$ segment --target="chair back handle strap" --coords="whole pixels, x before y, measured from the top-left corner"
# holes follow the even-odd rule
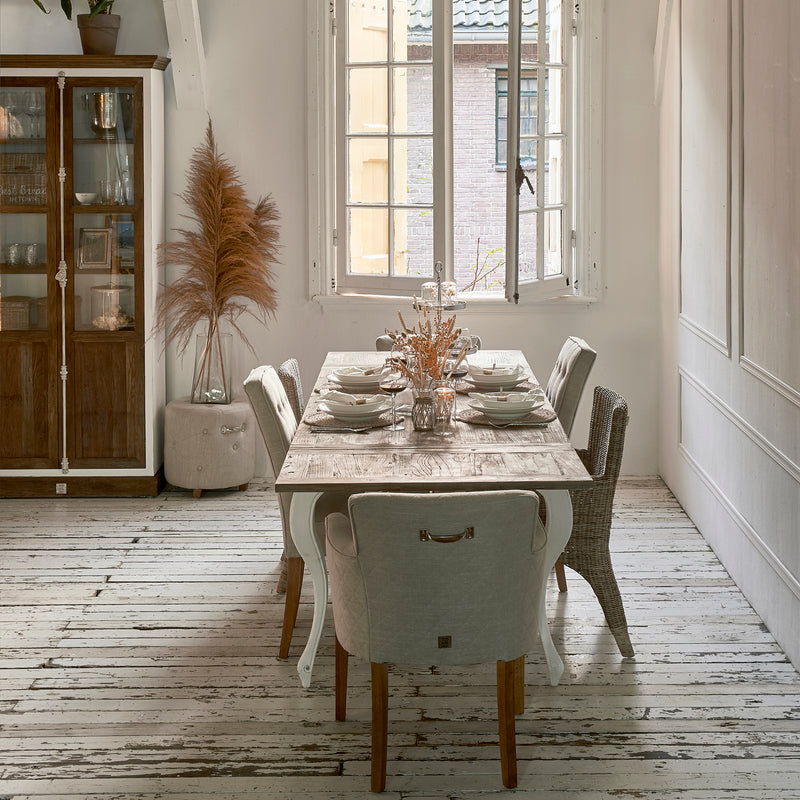
[[[419,531],[419,538],[421,542],[434,541],[440,543],[452,543],[460,541],[462,539],[474,539],[474,527],[467,527],[462,533],[449,536],[436,536],[430,533],[426,528]]]

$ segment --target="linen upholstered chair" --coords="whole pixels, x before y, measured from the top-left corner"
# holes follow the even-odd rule
[[[587,580],[599,601],[609,626],[623,657],[633,657],[634,653],[629,636],[626,617],[621,596],[613,569],[609,548],[613,501],[622,459],[626,427],[628,422],[628,407],[624,398],[612,390],[597,385],[594,391],[588,447],[577,451],[593,480],[592,488],[570,491],[573,510],[573,526],[571,536],[559,561],[577,572]],[[560,590],[566,591],[566,580],[563,586],[559,583]]]
[[[348,653],[371,662],[372,688],[372,749],[371,790],[385,789],[388,715],[387,661],[408,664],[472,664],[496,661],[502,780],[508,788],[516,785],[515,715],[524,709],[524,656],[537,645],[538,611],[546,533],[538,522],[538,496],[532,492],[513,490],[443,494],[368,493],[350,497],[350,520],[338,513],[327,517],[327,557],[336,634],[335,680],[336,720],[345,720]]]
[[[298,424],[301,420],[305,406],[304,393],[303,393],[298,360],[292,357],[286,360],[277,367],[276,371],[286,393]],[[281,556],[281,570],[276,590],[279,593],[285,593],[288,580],[288,565],[285,550]]]
[[[596,352],[582,339],[570,335],[562,347],[546,386],[545,393],[569,438],[586,381],[596,358]]]
[[[266,365],[253,369],[244,382],[244,388],[251,405],[264,441],[274,475],[279,474],[298,424],[285,390],[274,367]],[[277,493],[282,524],[284,550],[287,568],[286,591],[279,657],[287,658],[298,609],[304,568],[304,563],[291,537],[289,513],[292,493]],[[317,502],[315,512],[315,525],[320,544],[324,547],[324,519],[327,514],[346,509],[347,494],[325,493]]]

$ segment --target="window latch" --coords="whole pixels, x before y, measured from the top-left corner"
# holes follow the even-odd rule
[[[519,194],[523,182],[527,184],[531,194],[535,195],[534,189],[527,175],[518,161],[515,173],[515,179],[517,194]]]

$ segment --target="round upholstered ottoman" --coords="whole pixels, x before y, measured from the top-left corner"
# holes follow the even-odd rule
[[[245,400],[236,400],[229,404],[192,404],[188,398],[172,401],[166,406],[164,459],[165,479],[172,485],[193,490],[194,497],[200,497],[203,490],[236,487],[244,491],[255,472],[255,420],[249,402]]]

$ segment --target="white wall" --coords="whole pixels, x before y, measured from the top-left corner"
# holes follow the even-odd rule
[[[654,474],[657,469],[658,284],[657,261],[658,204],[657,115],[652,92],[652,54],[656,28],[657,0],[607,0],[605,163],[591,166],[605,174],[605,291],[602,301],[592,305],[504,307],[502,312],[459,312],[459,322],[482,336],[486,347],[520,347],[539,376],[546,379],[565,336],[575,334],[586,338],[599,353],[589,384],[601,383],[622,392],[629,401],[631,417],[623,469],[627,474]],[[199,0],[208,78],[208,107],[222,151],[238,166],[252,196],[271,192],[281,211],[282,262],[278,269],[279,311],[267,329],[249,326],[256,355],[243,351],[238,366],[239,378],[257,363],[276,363],[293,354],[301,361],[304,383],[310,385],[328,349],[373,349],[375,334],[397,327],[396,311],[406,306],[322,306],[306,298],[305,2],[266,0]],[[45,18],[29,0],[3,0],[0,9],[0,52],[78,53],[77,33],[57,10]],[[183,189],[183,176],[192,149],[201,139],[206,121],[203,111],[177,108],[170,85],[166,100],[167,230],[180,225],[181,206],[174,196]],[[168,54],[163,9],[159,0],[119,0],[116,10],[123,15],[118,52]],[[168,399],[188,393],[193,355],[181,360],[168,353]],[[586,440],[591,392],[587,391],[573,430],[577,443]]]
[[[675,5],[661,118],[662,231],[660,254],[663,295],[662,395],[666,398],[661,427],[661,473],[792,661],[800,666],[800,364],[796,351],[800,332],[800,233],[797,222],[800,163],[800,93],[793,78],[800,66],[795,45],[800,31],[800,9],[794,0],[765,0],[756,4],[725,0],[683,0]]]

